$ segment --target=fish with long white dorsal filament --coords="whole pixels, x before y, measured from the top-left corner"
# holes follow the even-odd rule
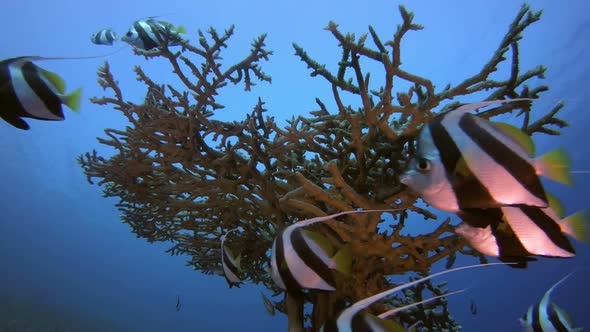
[[[567,184],[572,184],[571,176],[569,171],[570,161],[563,149],[556,149],[538,158],[534,158],[534,145],[527,134],[512,126],[502,123],[495,123],[469,113],[469,111],[495,104],[529,101],[526,97],[509,100],[496,100],[464,105],[457,109],[437,116],[422,129],[418,138],[418,150],[407,170],[399,180],[421,196],[425,202],[441,210],[452,212],[473,208],[495,208],[503,206],[520,205],[547,207],[548,203],[545,191],[541,183],[539,175]]]
[[[221,257],[223,272],[225,278],[228,284],[229,288],[231,288],[234,286],[238,287],[241,282],[240,273],[241,269],[240,265],[241,259],[241,255],[235,256],[231,253],[230,249],[226,247],[225,242],[228,235],[232,232],[237,231],[237,228],[227,231],[221,238]]]
[[[358,213],[391,212],[401,210],[400,209],[384,210],[347,211],[331,215],[303,220],[290,225],[278,233],[273,243],[271,257],[271,276],[276,285],[280,288],[289,291],[299,291],[303,289],[312,289],[328,291],[335,291],[334,269],[347,274],[350,267],[350,250],[348,246],[344,246],[336,252],[327,239],[320,234],[303,229],[303,227],[333,219],[339,216]]]
[[[187,41],[183,36],[186,32],[183,26],[176,27],[170,23],[154,19],[154,17],[149,17],[149,18],[138,20],[133,23],[125,35],[121,37],[121,40],[131,45],[143,50],[150,50],[161,46],[164,41],[167,41],[167,46],[177,46]]]
[[[368,313],[364,310],[376,302],[394,293],[423,282],[438,276],[457,271],[481,267],[497,265],[507,265],[512,263],[490,263],[486,264],[479,264],[460,267],[438,272],[428,276],[401,285],[358,301],[344,310],[334,319],[328,320],[320,330],[322,332],[411,332],[415,330],[418,323],[411,325],[407,330],[398,323],[392,320],[386,318],[393,315],[398,312],[414,307],[421,304],[433,301],[437,299],[464,291],[465,290],[461,290],[433,297],[384,312],[377,317]]]
[[[544,208],[526,206],[514,207],[508,206],[490,209],[472,209],[458,213],[464,222],[455,229],[456,233],[466,239],[473,248],[486,255],[497,257],[504,261],[521,263],[517,267],[526,267],[526,262],[534,259],[529,256],[564,257],[574,257],[576,252],[566,235],[570,236],[579,241],[587,243],[590,238],[590,226],[586,211],[580,211],[564,218],[564,207],[553,195],[547,194],[549,206]]]
[[[562,308],[553,302],[551,300],[551,294],[555,288],[573,274],[573,272],[564,277],[547,290],[539,303],[530,306],[524,317],[519,319],[522,327],[525,332],[580,332],[584,329],[573,327],[574,323],[569,314]]]
[[[20,129],[27,130],[31,127],[21,118],[29,118],[47,121],[61,121],[65,119],[61,105],[66,105],[75,112],[79,112],[81,100],[81,88],[65,95],[65,82],[61,77],[36,65],[31,61],[53,59],[35,56],[23,56],[0,61],[0,117],[13,126]]]

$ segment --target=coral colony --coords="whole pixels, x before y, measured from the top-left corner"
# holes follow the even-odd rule
[[[122,220],[139,237],[152,241],[172,241],[169,254],[190,256],[189,265],[206,274],[222,274],[221,239],[228,230],[236,229],[222,245],[241,257],[240,281],[265,285],[275,295],[264,303],[287,315],[290,331],[317,331],[353,303],[397,286],[385,277],[413,272],[419,277],[429,276],[434,263],[443,261],[451,269],[458,255],[470,255],[485,263],[488,259],[455,231],[449,219],[437,223],[432,232],[415,236],[402,231],[407,223],[423,223],[436,218],[435,210],[417,206],[419,196],[399,180],[419,150],[415,143],[421,129],[441,112],[453,112],[473,93],[488,93],[478,100],[535,99],[549,87],[525,85],[533,78],[543,78],[546,67],[540,66],[522,72],[519,63],[519,41],[524,30],[542,16],[524,5],[482,70],[454,86],[438,88],[431,81],[403,69],[401,43],[408,33],[423,29],[413,21],[413,14],[400,5],[401,21],[391,41],[384,41],[372,27],[361,38],[340,31],[337,24],[330,22],[326,29],[336,38],[342,50],[335,73],[318,63],[299,45],[293,44],[296,56],[311,70],[311,76],[323,78],[331,85],[335,109],[316,98],[318,108],[308,116],[297,116],[281,126],[265,114],[265,104],[261,98],[242,121],[219,121],[211,117],[217,112],[241,112],[245,110],[227,110],[216,98],[229,85],[241,85],[248,92],[254,84],[271,81],[261,64],[272,55],[262,34],[252,42],[249,55],[234,63],[220,63],[234,30],[233,25],[221,35],[214,28],[172,48],[166,34],[155,34],[161,45],[149,50],[134,48],[135,53],[148,59],[165,58],[182,84],[174,86],[154,81],[137,65],[134,70],[147,91],[144,104],[127,101],[107,62],[98,71],[100,84],[109,94],[91,101],[118,110],[130,121],[124,129],[105,129],[106,137],[98,140],[116,151],[111,157],[100,156],[95,150],[78,158],[90,183],[97,177],[106,197],[117,197]],[[283,261],[270,268],[271,252],[298,249],[321,253],[334,290],[279,288],[274,280],[290,278],[285,272],[294,263]],[[395,320],[395,325],[425,331],[454,331],[460,329],[444,299],[415,306],[386,318]],[[487,120],[512,111],[516,120],[523,120],[520,130],[530,136],[537,132],[556,136],[567,123],[555,116],[564,105],[559,104],[536,121],[531,121],[531,102],[509,102],[475,114]],[[367,311],[374,319],[381,313],[447,293],[446,284],[426,281],[370,306]],[[291,236],[273,249],[274,239],[293,223],[352,210],[391,210],[384,213],[351,213],[292,229]],[[374,62],[383,69],[367,73],[360,63]],[[343,95],[358,97],[360,107],[345,104]],[[504,61],[509,62],[508,72],[490,77]],[[395,88],[400,81],[411,86],[405,91]],[[378,86],[370,79],[380,75],[383,85]],[[335,262],[344,257],[344,269]],[[379,233],[378,226],[388,229]]]

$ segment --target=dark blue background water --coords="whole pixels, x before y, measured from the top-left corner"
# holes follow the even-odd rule
[[[58,326],[78,331],[111,331],[286,331],[286,320],[283,316],[271,317],[265,312],[256,284],[229,290],[222,277],[204,276],[185,266],[186,257],[171,257],[164,253],[169,244],[149,244],[130,233],[129,227],[121,223],[113,201],[102,198],[100,188],[88,184],[74,158],[94,148],[107,155],[113,152],[97,144],[95,137],[103,135],[103,128],[123,128],[125,121],[117,112],[84,101],[81,114],[66,113],[67,120],[60,123],[30,121],[32,129],[26,133],[0,122],[0,184],[0,327],[12,322],[13,326]],[[304,64],[294,57],[291,42],[295,41],[308,50],[309,54],[333,70],[340,56],[337,44],[324,29],[330,19],[340,24],[341,30],[364,34],[371,23],[384,40],[391,36],[401,21],[394,1],[375,1],[370,5],[353,1],[301,1],[284,4],[268,1],[226,1],[222,2],[170,1],[138,3],[105,0],[84,2],[61,0],[46,2],[28,0],[3,4],[1,59],[21,55],[72,56],[101,54],[116,49],[90,45],[89,35],[102,27],[113,27],[121,36],[135,18],[169,13],[164,19],[186,26],[194,41],[197,30],[214,26],[220,31],[235,22],[236,32],[225,60],[229,62],[245,56],[252,38],[268,31],[267,45],[276,53],[264,67],[273,77],[273,84],[259,84],[248,94],[241,87],[224,90],[219,100],[228,107],[217,118],[241,120],[262,96],[270,113],[281,123],[292,116],[316,109],[314,98],[319,96],[333,109],[329,84],[319,79],[310,78]],[[532,1],[533,10],[544,9],[543,19],[525,31],[521,45],[522,69],[529,69],[541,63],[549,67],[544,83],[552,87],[535,106],[538,115],[549,110],[558,99],[568,103],[562,115],[572,122],[563,137],[534,136],[541,153],[557,146],[568,147],[577,170],[590,170],[587,127],[590,123],[585,97],[589,95],[588,41],[590,37],[589,5],[581,0],[568,2]],[[416,22],[425,25],[425,31],[409,33],[401,47],[405,69],[431,79],[440,89],[449,82],[455,84],[479,71],[495,49],[521,4],[516,1],[488,1],[406,2],[407,9],[415,11]],[[450,298],[454,315],[466,331],[518,331],[517,319],[556,281],[577,267],[578,272],[555,292],[555,301],[571,313],[578,326],[590,326],[587,313],[590,252],[585,245],[577,243],[578,257],[567,260],[542,260],[525,271],[499,267],[455,274],[447,278],[451,290],[470,286],[470,292]],[[127,48],[107,59],[127,98],[139,102],[146,92],[130,69],[139,63],[151,77],[162,82],[175,82],[169,66],[163,60],[145,61]],[[82,86],[86,98],[103,94],[96,82],[96,69],[104,60],[47,61],[40,65],[63,75],[69,90]],[[562,199],[569,213],[588,206],[590,175],[576,175],[577,187],[570,188],[548,183],[548,189]],[[413,230],[424,232],[437,226],[438,222],[411,219]],[[476,317],[468,311],[471,297],[480,311]],[[181,296],[183,308],[175,312],[176,294]],[[375,81],[379,75],[375,68],[368,66]],[[459,260],[457,265],[471,263],[472,259]],[[360,101],[350,97],[349,102],[356,107]]]

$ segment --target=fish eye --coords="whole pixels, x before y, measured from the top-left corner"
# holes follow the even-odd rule
[[[425,173],[431,170],[431,163],[428,159],[422,158],[421,157],[418,161],[417,166],[418,171]]]
[[[126,34],[126,36],[130,37],[134,34],[130,31],[128,31]]]

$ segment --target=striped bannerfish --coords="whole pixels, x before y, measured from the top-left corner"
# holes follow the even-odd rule
[[[273,243],[271,257],[271,276],[276,285],[280,288],[289,291],[298,291],[302,289],[312,289],[330,291],[335,291],[333,270],[338,270],[346,273],[350,262],[350,254],[348,246],[342,247],[337,253],[333,255],[334,250],[328,240],[320,234],[302,229],[304,227],[312,224],[329,220],[343,215],[356,213],[387,212],[396,211],[400,209],[384,210],[347,211],[331,215],[303,220],[290,225],[278,233]]]
[[[102,29],[97,32],[92,34],[90,39],[92,43],[99,45],[113,45],[114,41],[118,40],[117,34],[111,29]]]
[[[574,328],[572,319],[566,311],[553,302],[551,300],[551,293],[557,286],[571,276],[573,272],[564,277],[547,290],[539,303],[530,307],[524,317],[519,319],[522,327],[525,332],[581,332],[583,328]]]
[[[163,21],[158,21],[151,17],[149,18],[135,21],[126,34],[120,39],[123,41],[140,49],[149,50],[160,46],[164,39],[168,38],[168,46],[174,46],[181,45],[185,40],[180,36],[186,32],[183,26],[175,27],[170,23]]]
[[[527,134],[512,126],[502,123],[494,123],[467,112],[493,104],[531,100],[524,98],[508,100],[496,100],[464,105],[455,110],[437,116],[423,128],[419,136],[417,156],[410,163],[408,170],[400,177],[400,181],[422,196],[425,202],[439,209],[450,212],[457,212],[462,209],[477,208],[494,208],[511,205],[521,205],[546,207],[548,203],[539,175],[564,183],[571,184],[571,177],[569,171],[569,161],[564,150],[558,149],[534,159],[534,144]]]
[[[527,206],[513,207],[508,206],[491,209],[472,209],[468,212],[462,211],[458,213],[464,222],[456,228],[455,232],[466,239],[475,249],[486,255],[497,257],[504,261],[511,261],[521,263],[516,267],[526,267],[526,261],[535,260],[528,256],[571,257],[575,256],[575,250],[566,236],[566,234],[580,241],[587,242],[589,238],[590,229],[586,212],[581,211],[564,218],[564,209],[560,202],[552,195],[547,194],[549,206],[545,208]]]
[[[384,319],[396,313],[437,299],[464,291],[465,290],[461,290],[429,298],[419,302],[409,304],[405,306],[393,309],[383,313],[376,317],[364,311],[371,305],[380,300],[396,292],[423,282],[435,277],[456,271],[494,265],[506,265],[506,263],[490,263],[486,264],[479,264],[460,267],[438,272],[426,277],[415,280],[385,291],[359,301],[342,311],[335,320],[328,320],[320,330],[322,332],[397,332],[412,331],[416,328],[417,324],[412,325],[408,330],[405,329],[395,321]]]
[[[62,59],[64,58],[47,58],[35,56],[21,56],[0,61],[0,117],[13,126],[20,129],[29,130],[29,125],[21,118],[30,118],[48,121],[61,121],[65,119],[61,104],[66,105],[75,112],[79,112],[81,100],[81,88],[65,95],[65,84],[62,78],[56,74],[35,65],[32,61],[39,60]]]
[[[237,230],[237,228],[225,232],[227,233],[221,237],[221,247],[222,265],[224,276],[230,288],[234,286],[238,287],[241,282],[240,275],[240,267],[241,255],[235,257],[225,245],[225,241],[228,234],[232,232]]]

